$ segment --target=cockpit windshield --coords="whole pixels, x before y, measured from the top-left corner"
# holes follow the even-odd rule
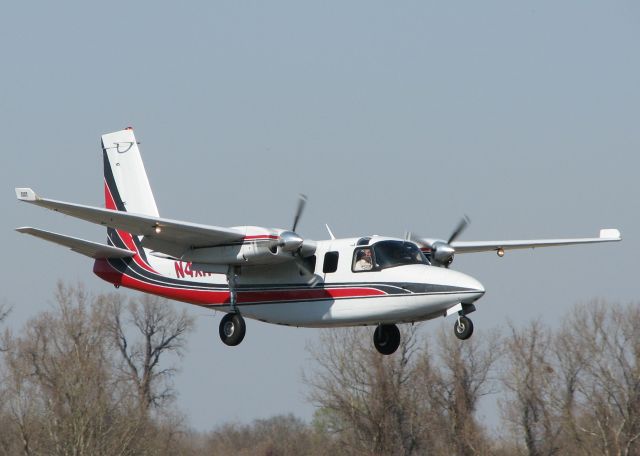
[[[381,241],[376,243],[372,246],[374,251],[376,266],[380,269],[389,268],[402,265],[415,264],[430,264],[420,249],[414,243],[410,242],[389,240],[390,241]]]

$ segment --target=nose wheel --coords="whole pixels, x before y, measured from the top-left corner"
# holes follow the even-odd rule
[[[219,334],[222,342],[229,346],[235,346],[241,343],[245,335],[246,329],[246,325],[242,316],[238,313],[228,313],[221,320],[219,328]]]
[[[473,330],[473,323],[468,317],[464,316],[459,316],[454,325],[454,332],[457,338],[461,340],[465,340],[472,336]]]
[[[384,355],[389,355],[395,352],[399,346],[400,342],[400,333],[398,327],[394,324],[384,324],[382,325],[378,325],[374,333],[374,344],[377,350]]]

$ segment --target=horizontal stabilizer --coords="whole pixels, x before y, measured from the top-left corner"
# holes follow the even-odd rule
[[[18,232],[31,235],[69,248],[73,251],[95,259],[112,258],[125,258],[134,256],[136,252],[77,238],[56,233],[29,227],[16,228]]]

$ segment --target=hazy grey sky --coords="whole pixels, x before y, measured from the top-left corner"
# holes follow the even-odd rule
[[[290,227],[299,191],[310,197],[298,231],[311,239],[327,238],[323,223],[329,223],[338,237],[371,234],[400,235],[408,229],[426,236],[447,236],[464,212],[473,220],[461,240],[596,236],[599,228],[616,227],[622,231],[624,243],[508,253],[502,260],[491,254],[459,255],[453,266],[476,277],[488,288],[473,318],[477,330],[536,318],[553,323],[576,302],[598,296],[623,301],[638,299],[638,169],[640,165],[640,3],[633,1],[572,1],[396,2],[367,0],[350,2],[252,1],[145,2],[8,2],[0,15],[0,129],[4,161],[0,174],[5,194],[0,200],[3,257],[1,297],[15,308],[8,325],[15,328],[46,307],[57,280],[81,281],[97,293],[114,289],[91,274],[91,260],[12,231],[17,226],[30,225],[100,241],[106,237],[100,228],[14,201],[14,186],[30,186],[48,197],[96,205],[103,203],[100,134],[133,125],[162,216],[224,226],[247,224]],[[230,419],[245,421],[288,411],[309,419],[314,409],[305,400],[299,373],[309,362],[304,347],[318,332],[249,322],[247,336],[241,346],[229,349],[218,340],[219,315],[192,307],[199,320],[178,380],[179,404],[196,428],[205,429]],[[428,332],[453,321],[435,320],[424,325]]]

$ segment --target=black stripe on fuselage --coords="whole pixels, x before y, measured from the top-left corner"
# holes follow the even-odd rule
[[[247,291],[285,291],[323,289],[356,288],[370,288],[377,289],[388,295],[400,295],[405,294],[420,295],[466,293],[476,292],[476,290],[460,287],[436,284],[404,282],[335,282],[317,285],[313,287],[305,283],[259,284],[239,284],[237,288],[238,292]],[[219,291],[228,290],[228,285],[190,281],[182,279],[168,277],[161,274],[152,272],[142,267],[132,258],[110,259],[109,263],[121,273],[137,280],[156,285],[188,290]],[[128,248],[117,231],[113,230],[110,234],[113,242],[117,247]],[[137,240],[137,236],[132,236],[134,244]],[[146,258],[142,260],[147,264]]]

